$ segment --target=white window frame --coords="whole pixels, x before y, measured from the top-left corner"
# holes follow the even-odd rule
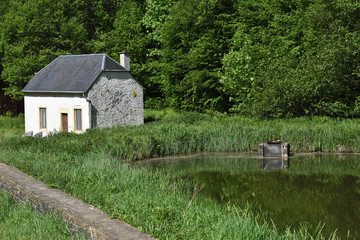
[[[47,130],[48,123],[47,122],[47,108],[45,107],[39,107],[39,129],[42,130]],[[43,112],[44,110],[44,114],[43,116]],[[44,119],[43,117],[44,115]]]
[[[74,114],[74,131],[77,132],[83,132],[83,109],[79,107],[75,107],[73,112]],[[79,114],[78,116],[78,111],[80,111],[80,120],[79,118],[80,123],[80,127],[78,130],[78,120]]]

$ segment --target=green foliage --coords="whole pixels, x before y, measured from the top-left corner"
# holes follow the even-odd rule
[[[51,154],[55,153],[61,148],[64,154],[75,155],[81,155],[90,152],[107,154],[123,161],[132,161],[159,156],[186,154],[195,152],[234,151],[242,151],[257,150],[259,142],[277,139],[282,139],[291,143],[292,152],[360,152],[360,133],[359,120],[349,119],[345,120],[326,118],[297,118],[285,120],[266,120],[238,117],[228,117],[221,115],[213,115],[185,112],[168,111],[147,112],[146,115],[149,121],[159,120],[137,127],[131,126],[100,129],[88,129],[86,134],[80,135],[69,133],[58,133],[46,138],[26,138],[8,137],[2,140],[0,149],[9,149],[26,150]]]
[[[146,88],[145,95],[146,99],[145,103],[147,107],[159,109],[169,105],[164,100],[164,88],[165,78],[163,73],[165,64],[162,60],[161,51],[162,48],[161,43],[162,26],[169,19],[169,12],[171,8],[177,1],[171,0],[145,0],[145,13],[142,20],[142,23],[145,29],[148,41],[145,52],[146,57],[142,66],[143,72],[142,76],[143,82]]]
[[[211,152],[220,151],[243,151],[256,150],[260,142],[276,139],[290,141],[292,152],[360,152],[360,121],[355,119],[335,119],[324,117],[267,120],[239,117],[228,117],[218,114],[207,115],[198,113],[176,112],[168,109],[161,111],[146,110],[145,115],[158,121],[135,127],[131,126],[100,129],[90,129],[84,134],[61,133],[42,138],[23,138],[19,136],[1,139],[0,148],[0,159],[43,181],[107,212],[111,215],[126,221],[144,231],[162,239],[175,237],[186,239],[222,239],[240,239],[244,234],[251,239],[265,238],[270,239],[295,239],[304,236],[310,238],[311,233],[305,229],[293,231],[289,229],[282,235],[251,212],[249,208],[242,208],[231,206],[221,207],[215,202],[198,195],[183,215],[191,198],[196,182],[188,181],[173,181],[169,172],[154,172],[147,169],[134,169],[121,162],[158,156],[186,154],[203,151]],[[344,170],[336,164],[320,163],[308,173],[315,171],[336,173]],[[17,119],[6,117],[2,129],[7,127],[6,121],[13,121],[14,129],[18,126]],[[355,174],[358,169],[351,166],[354,162],[349,162],[348,174]],[[306,167],[300,165],[295,169]],[[252,167],[245,165],[246,170]],[[319,234],[319,240],[324,238]]]
[[[0,19],[0,63],[3,69],[1,75],[2,80],[6,90],[6,94],[11,94],[16,98],[22,98],[21,90],[36,72],[48,64],[59,55],[65,54],[93,53],[97,51],[110,51],[110,49],[103,46],[109,41],[107,36],[113,28],[113,24],[118,6],[116,0],[108,1],[100,1],[81,0],[75,1],[63,0],[54,2],[48,0],[22,1],[10,1],[6,6],[6,10]]]
[[[162,46],[160,51],[164,64],[162,69],[164,88],[164,94],[168,99],[170,105],[179,109],[203,111],[205,109],[218,109],[225,110],[227,100],[220,90],[219,76],[218,73],[221,68],[221,59],[224,53],[228,51],[230,38],[234,32],[231,24],[234,19],[234,11],[232,1],[200,1],[196,2],[187,0],[181,0],[174,4],[169,13],[168,20],[162,25],[160,38]]]
[[[152,70],[148,65],[148,54],[151,48],[151,40],[145,29],[145,26],[143,22],[143,18],[145,14],[145,5],[144,1],[132,0],[123,1],[119,6],[114,23],[114,28],[111,33],[111,44],[109,44],[114,46],[111,50],[114,59],[118,59],[119,52],[125,50],[130,53],[131,63],[131,70],[137,80],[143,84],[146,88],[145,94],[147,99],[148,98],[155,95],[159,91],[156,86],[150,79],[149,75],[151,74]]]
[[[249,2],[244,1],[239,4],[239,13],[241,17],[235,36],[232,49],[224,58],[224,75],[222,79],[224,90],[230,94],[233,104],[233,111],[254,115],[269,117],[288,117],[308,115],[351,116],[359,116],[354,103],[359,95],[360,83],[358,72],[360,47],[358,33],[360,29],[360,19],[353,16],[360,11],[359,4],[355,1],[347,1],[345,5],[342,1],[281,1],[270,6],[266,1]]]
[[[0,116],[0,139],[5,138],[17,136],[21,136],[24,132],[24,128],[25,124],[24,119],[24,115],[20,114],[16,117],[12,117],[10,112],[9,112],[4,116]]]
[[[248,206],[238,207],[231,205],[220,206],[217,202],[205,197],[201,193],[196,195],[189,208],[187,207],[196,187],[196,182],[185,180],[177,179],[165,171],[152,171],[146,168],[138,168],[120,163],[116,159],[107,157],[102,154],[89,153],[81,156],[67,156],[59,152],[50,155],[26,151],[15,152],[10,151],[0,152],[0,158],[52,186],[60,189],[108,213],[112,216],[123,220],[143,231],[161,239],[241,239],[245,236],[249,239],[305,239],[300,237],[302,235],[310,238],[311,234],[302,228],[298,230],[287,230],[286,233],[282,233],[269,224],[263,223],[259,215],[253,214]],[[324,239],[320,232],[317,239]]]
[[[249,116],[259,116],[268,118],[323,115],[337,117],[359,117],[360,67],[360,21],[359,17],[360,7],[357,0],[310,0],[290,1],[246,0],[242,1],[226,0],[197,1],[185,0],[107,0],[61,0],[54,3],[49,0],[3,0],[0,9],[0,82],[6,93],[18,98],[22,97],[21,90],[34,74],[60,54],[105,53],[117,60],[119,51],[126,50],[130,52],[132,72],[145,88],[146,105],[152,108],[172,107],[178,110],[234,112]]]
[[[2,72],[2,77],[7,85],[6,93],[11,94],[16,98],[20,98],[22,95],[21,91],[24,86],[36,72],[53,60],[58,55],[69,52],[74,53],[80,52],[85,38],[85,30],[76,17],[73,16],[73,4],[65,0],[54,2],[47,0],[40,0],[36,1],[11,1],[8,10],[4,16],[4,20],[0,23],[1,27],[1,31],[0,48],[3,52],[2,63],[4,69]]]
[[[6,239],[12,240],[13,239],[62,239],[85,239],[85,236],[74,236],[70,229],[64,225],[62,218],[55,214],[43,214],[33,211],[29,205],[23,206],[17,205],[11,195],[8,194],[3,191],[0,191],[0,238],[5,240]]]

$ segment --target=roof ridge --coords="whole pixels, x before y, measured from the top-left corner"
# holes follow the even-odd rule
[[[104,71],[105,66],[106,56],[107,55],[103,54],[101,68],[102,71]]]
[[[92,54],[78,54],[72,55],[74,54],[65,55],[61,55],[58,57],[79,57],[94,56],[99,56],[103,55],[107,56],[107,54],[101,53],[96,53]]]

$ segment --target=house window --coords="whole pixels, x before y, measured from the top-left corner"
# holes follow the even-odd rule
[[[46,108],[41,108],[39,109],[40,117],[40,127],[41,129],[45,129],[47,128],[46,113]]]
[[[75,131],[82,131],[82,110],[80,109],[74,109],[75,121]]]

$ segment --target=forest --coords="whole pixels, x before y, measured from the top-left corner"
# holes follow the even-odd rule
[[[145,88],[145,104],[147,108],[160,109],[166,107],[188,111],[234,113],[239,115],[272,118],[283,118],[303,116],[326,116],[351,118],[360,117],[360,2],[355,0],[171,0],[0,0],[0,86],[17,100],[23,97],[21,90],[35,73],[60,55],[105,53],[118,62],[120,50],[130,51],[132,72]]]

